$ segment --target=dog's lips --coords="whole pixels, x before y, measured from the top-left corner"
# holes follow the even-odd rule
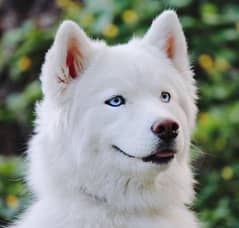
[[[116,145],[112,145],[113,148],[121,153],[126,156],[132,158],[137,158],[135,157],[134,156],[129,154],[125,152],[117,146]]]
[[[148,156],[141,159],[145,162],[151,162],[157,164],[162,164],[167,163],[174,158],[176,151],[172,149],[164,149],[166,150],[158,151],[156,152],[151,155]]]
[[[144,157],[142,158],[133,156],[125,152],[118,147],[114,145],[112,147],[124,155],[131,158],[135,158],[140,159],[145,162],[151,162],[156,164],[160,164],[167,163],[174,158],[174,156],[176,152],[176,150],[171,149],[167,149],[159,151],[156,152],[146,157]]]
[[[155,153],[154,155],[159,158],[162,158],[174,156],[175,152],[176,151],[170,150],[166,150],[164,151],[160,151]]]

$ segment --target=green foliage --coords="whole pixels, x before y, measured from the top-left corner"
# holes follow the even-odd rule
[[[172,0],[168,1],[146,0],[139,1],[120,0],[87,0],[81,5],[69,0],[57,0],[56,4],[61,8],[62,12],[59,22],[66,18],[74,20],[80,24],[93,38],[103,38],[110,44],[127,41],[132,34],[142,35],[150,24],[153,18],[165,8],[175,8],[179,15],[188,39],[190,52],[199,86],[199,101],[200,113],[198,119],[198,126],[194,136],[196,147],[201,149],[202,153],[196,152],[196,170],[199,183],[196,187],[198,194],[194,207],[198,213],[204,228],[223,227],[234,228],[239,226],[239,181],[239,160],[237,155],[239,148],[239,69],[238,64],[239,42],[239,7],[236,1],[224,2],[212,1]],[[21,126],[31,128],[32,110],[34,102],[41,97],[40,86],[37,78],[44,54],[52,41],[57,24],[46,28],[40,28],[33,19],[24,23],[18,28],[5,33],[0,42],[0,73],[6,75],[9,83],[14,85],[16,89],[7,95],[5,99],[0,102],[0,123],[17,123]],[[0,160],[0,218],[10,219],[21,210],[21,204],[26,198],[21,195],[23,186],[21,181],[11,182],[12,178],[18,177],[18,170],[21,166],[18,159],[11,160]],[[17,197],[19,204],[18,209],[9,207],[6,200],[9,195]],[[10,201],[15,199],[10,197]]]
[[[25,190],[25,187],[22,180],[24,166],[22,160],[18,158],[6,159],[0,157],[0,221],[3,220],[10,220],[17,214],[22,211],[24,206],[28,203],[29,199],[29,195],[28,198]]]

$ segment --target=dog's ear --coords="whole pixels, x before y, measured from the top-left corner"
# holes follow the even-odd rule
[[[163,51],[166,55],[173,63],[176,68],[180,71],[189,70],[189,63],[187,51],[187,47],[185,37],[180,23],[176,13],[172,10],[167,10],[158,16],[153,22],[150,28],[143,38],[143,41],[155,46],[159,49]]]
[[[69,85],[73,84],[74,80],[81,76],[86,68],[91,56],[93,55],[93,42],[75,22],[69,21],[64,21],[59,28],[56,34],[54,42],[47,54],[42,69],[41,79],[44,96],[52,98],[56,100],[60,97],[60,100],[64,101],[63,95],[66,95]]]

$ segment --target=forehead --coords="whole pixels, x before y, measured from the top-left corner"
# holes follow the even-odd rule
[[[90,81],[97,85],[93,88],[96,89],[103,90],[108,88],[113,89],[133,91],[135,90],[139,91],[148,90],[152,91],[160,89],[167,89],[181,84],[181,76],[172,65],[170,60],[165,56],[163,52],[150,47],[143,47],[136,43],[128,43],[130,44],[108,47],[100,53],[95,63],[87,73],[86,77],[91,77]]]

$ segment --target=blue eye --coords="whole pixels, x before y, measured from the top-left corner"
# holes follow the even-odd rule
[[[170,101],[171,97],[170,93],[163,91],[161,94],[161,101],[165,103],[168,103]]]
[[[109,105],[113,107],[117,107],[122,105],[125,104],[125,98],[123,96],[119,95],[115,96],[105,101],[105,104]]]

